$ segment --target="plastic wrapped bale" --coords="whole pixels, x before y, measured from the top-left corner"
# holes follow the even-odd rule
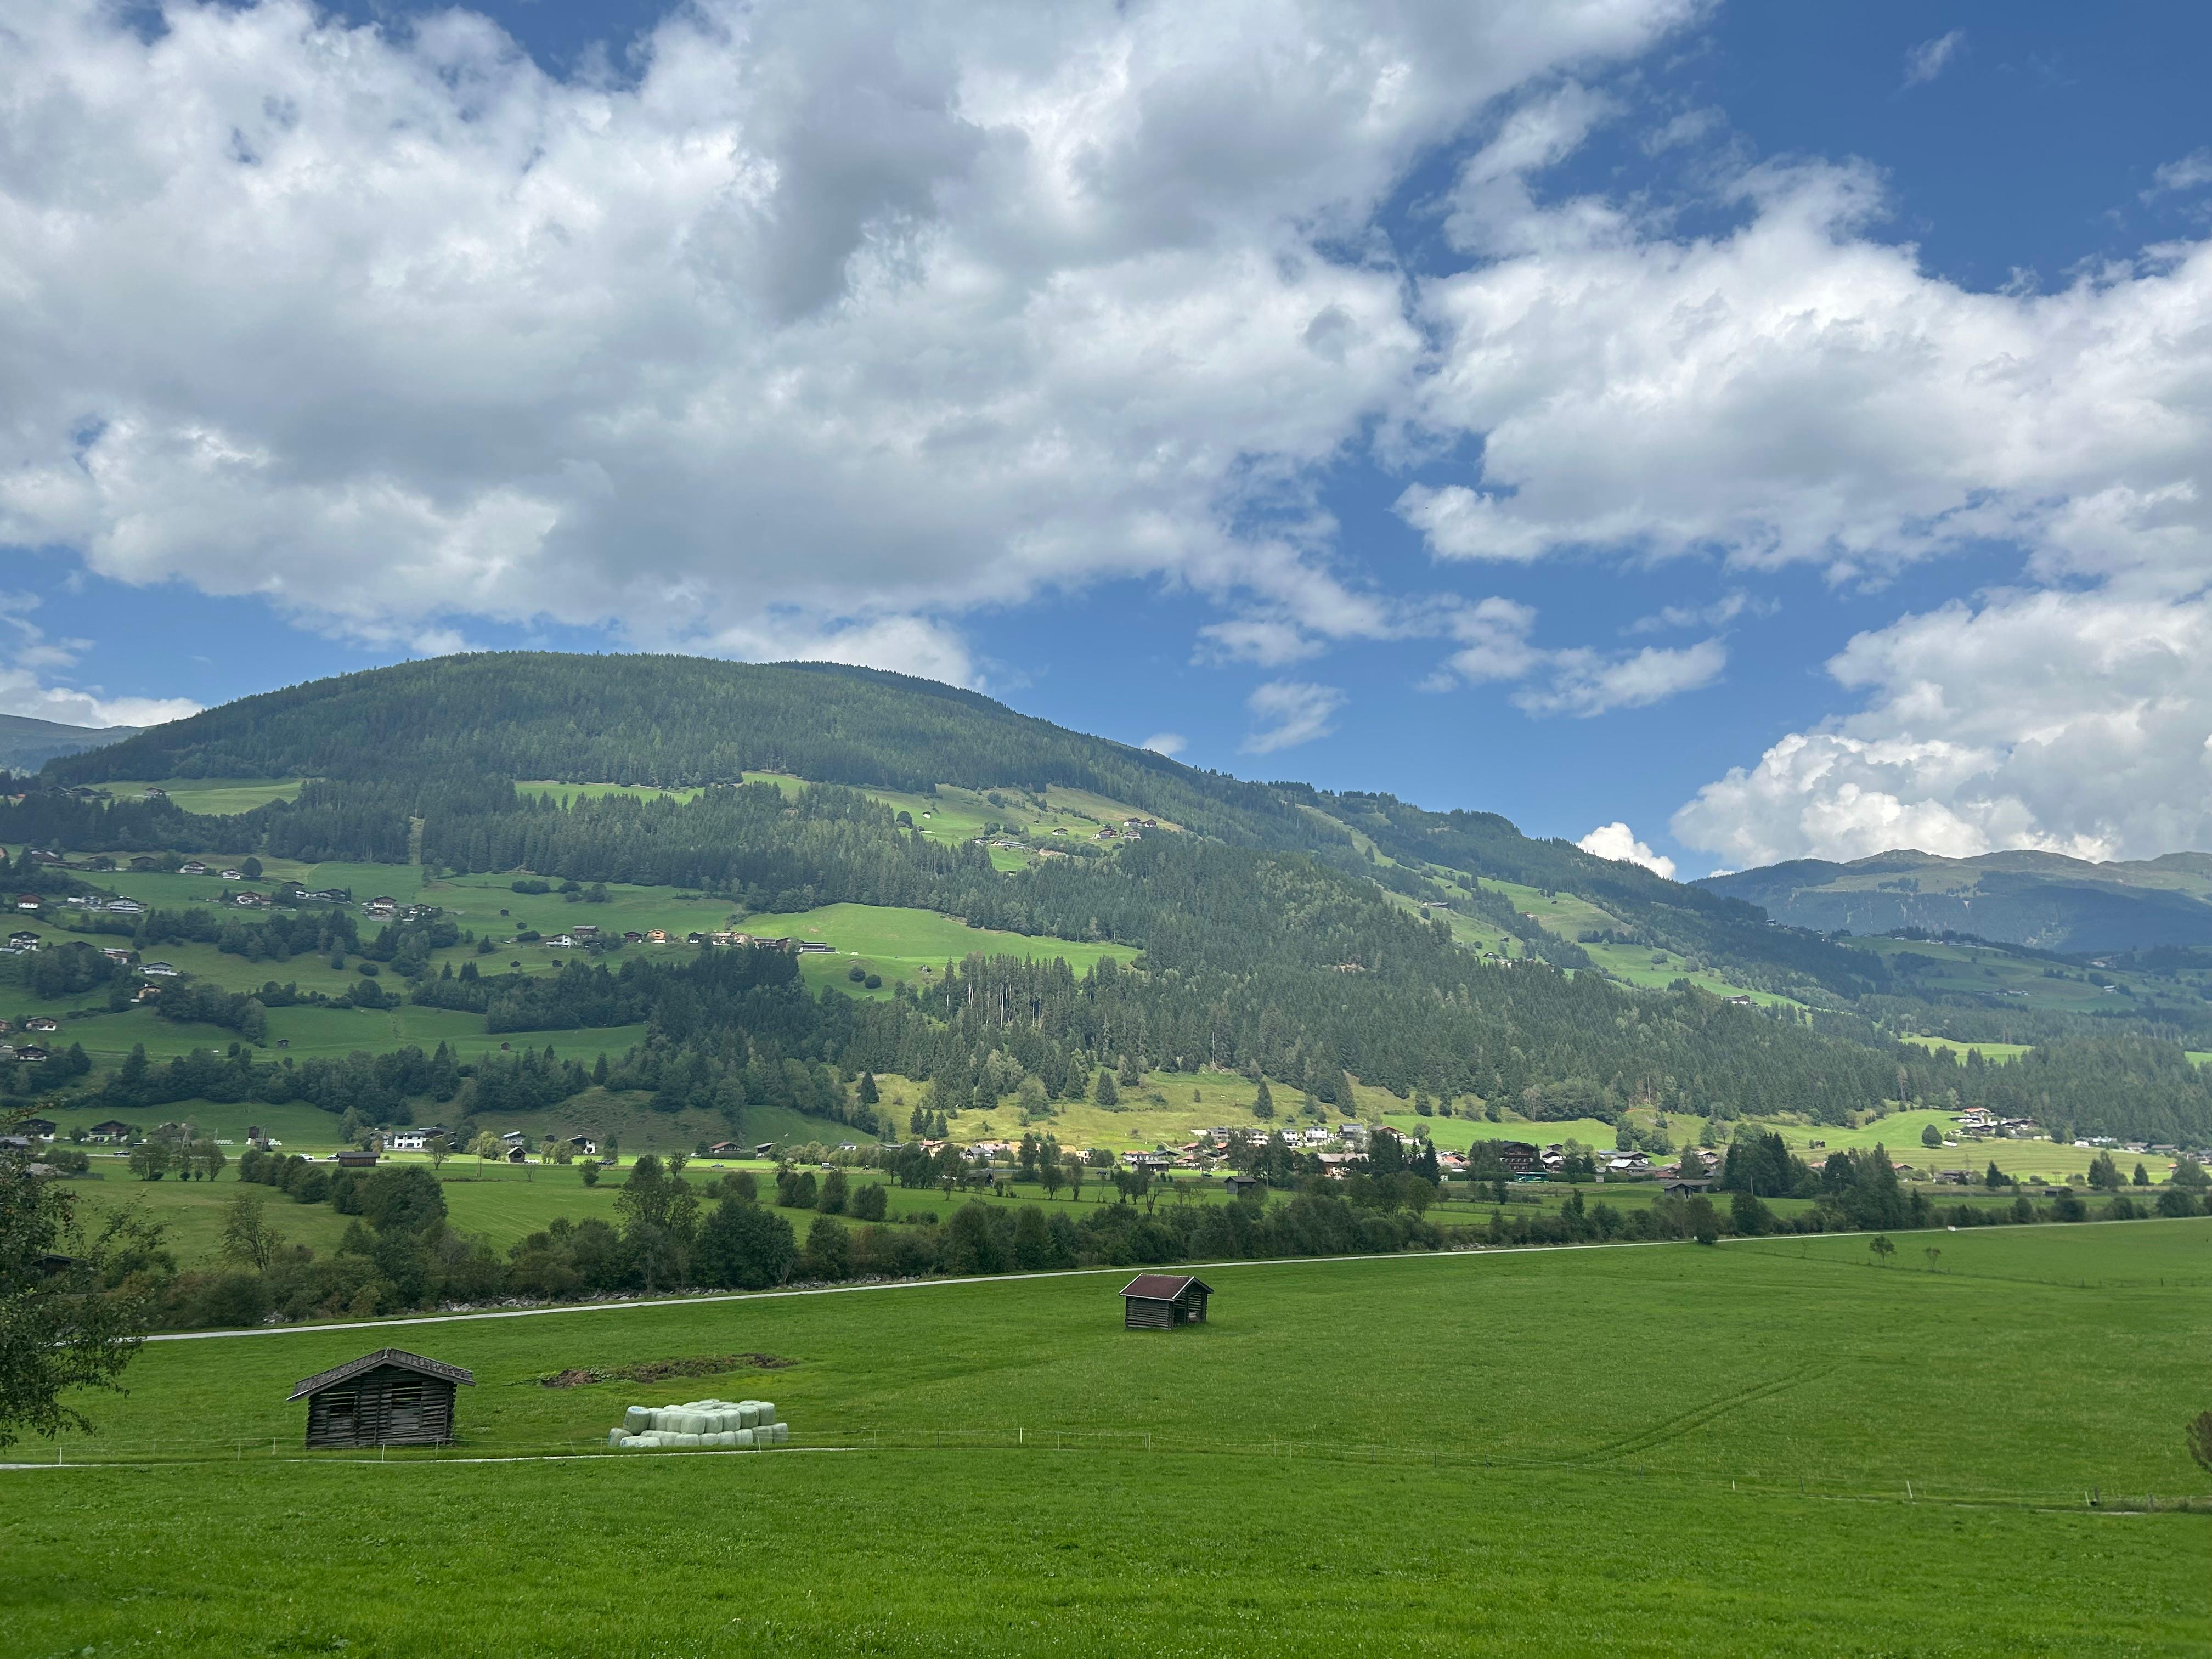
[[[635,1435],[644,1431],[652,1426],[650,1408],[633,1406],[627,1408],[623,1415],[623,1431],[630,1435]]]
[[[764,1401],[757,1402],[758,1412],[757,1425],[773,1425],[778,1421],[777,1409],[773,1402]]]
[[[739,1403],[736,1408],[737,1419],[736,1426],[742,1429],[751,1429],[758,1421],[757,1403],[749,1401]]]
[[[779,1446],[787,1443],[789,1437],[789,1426],[787,1423],[778,1422],[772,1425],[773,1444]],[[758,1431],[755,1431],[757,1439]]]
[[[741,1449],[750,1449],[757,1444],[757,1431],[750,1429],[739,1429],[731,1432],[730,1442],[733,1446]]]
[[[619,1447],[627,1437],[625,1430],[617,1426],[609,1431],[607,1444],[611,1447]]]

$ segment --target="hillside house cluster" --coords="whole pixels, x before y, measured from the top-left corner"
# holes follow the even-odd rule
[[[2007,1118],[1983,1108],[1970,1108],[1957,1115],[1956,1120],[1961,1135],[1976,1138],[2035,1138],[2042,1131],[2033,1120],[2023,1117]]]

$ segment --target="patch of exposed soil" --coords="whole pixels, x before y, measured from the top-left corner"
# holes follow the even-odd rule
[[[573,1368],[542,1376],[535,1380],[547,1388],[574,1388],[614,1381],[651,1382],[671,1378],[713,1376],[744,1370],[777,1370],[798,1363],[789,1358],[758,1352],[672,1358],[607,1368]]]

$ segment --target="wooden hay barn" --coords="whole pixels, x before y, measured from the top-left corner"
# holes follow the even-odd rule
[[[1206,1322],[1207,1301],[1212,1288],[1194,1277],[1146,1273],[1133,1279],[1121,1291],[1125,1304],[1125,1329],[1163,1329],[1193,1322]]]
[[[301,1381],[287,1399],[310,1402],[305,1444],[310,1448],[354,1448],[447,1444],[453,1440],[457,1386],[475,1383],[471,1371],[401,1350],[387,1347]]]

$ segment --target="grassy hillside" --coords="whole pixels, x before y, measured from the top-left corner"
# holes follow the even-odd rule
[[[446,770],[504,777],[677,787],[732,781],[754,770],[927,794],[942,782],[980,789],[1066,787],[1097,793],[1238,842],[1306,846],[1338,839],[1263,787],[1182,766],[1158,755],[1067,731],[969,691],[905,676],[824,664],[751,665],[695,658],[509,653],[457,656],[401,665],[265,693],[154,729],[111,750],[54,763],[47,775],[62,783],[97,783],[120,777],[310,775],[337,779],[404,778]]]
[[[48,788],[0,809],[0,839],[118,863],[260,859],[264,886],[284,879],[439,907],[437,923],[260,946],[238,940],[233,884],[155,872],[64,873],[18,854],[8,873],[51,897],[31,928],[51,945],[68,936],[67,894],[80,883],[196,917],[143,940],[199,988],[264,997],[268,1040],[296,1059],[449,1041],[471,1056],[553,1029],[560,1055],[619,1054],[672,993],[664,978],[631,972],[629,991],[535,988],[580,959],[554,941],[567,930],[789,933],[834,946],[798,964],[807,992],[842,991],[900,1028],[827,1004],[779,1031],[749,1025],[744,1039],[931,1079],[970,1099],[993,1052],[1012,1053],[1057,1097],[1127,1054],[1147,1073],[1262,1073],[1334,1109],[1347,1089],[1472,1100],[1544,1121],[1644,1110],[1841,1121],[1949,1085],[1903,1036],[2044,1045],[2107,1037],[2212,1048],[2212,959],[2110,965],[1953,942],[1832,940],[1771,923],[1749,904],[1519,834],[1503,817],[1220,778],[1061,730],[949,687],[811,667],[521,653],[407,665],[252,698],[52,769],[52,780],[101,775],[124,791],[108,805]],[[243,1018],[195,1002],[188,1026],[18,962],[0,970],[0,1016],[62,1012],[95,1062],[227,1046]],[[2191,1140],[2212,1135],[2212,1103],[2177,1082],[2143,1110],[2146,1057],[2103,1048],[2075,1054],[2049,1110],[2087,1131]],[[988,969],[960,1003],[923,998],[918,1030],[895,994],[944,984],[945,963],[972,954],[1069,967],[1066,982]],[[291,995],[359,1000],[362,955],[397,970],[384,988],[413,1002],[380,1024],[355,1010],[283,1006]],[[694,1059],[719,1073],[738,1051],[680,1021]],[[674,952],[637,942],[603,960],[610,977]],[[176,783],[167,800],[127,799],[121,772]],[[447,974],[497,977],[496,989],[446,991]],[[1140,970],[1091,982],[1090,969],[1110,963]]]
[[[64,1467],[1,1474],[38,1498],[0,1510],[13,1640],[32,1652],[129,1644],[157,1626],[164,1652],[469,1650],[496,1627],[504,1651],[664,1652],[710,1637],[779,1650],[932,1654],[1439,1651],[1804,1653],[1899,1652],[2084,1654],[2191,1650],[2201,1628],[2203,1516],[2169,1512],[2176,1497],[2205,1490],[2178,1432],[2201,1401],[2201,1351],[2212,1329],[2206,1222],[1903,1237],[1893,1267],[1873,1267],[1863,1237],[1220,1267],[1209,1324],[1170,1334],[1121,1331],[1115,1273],[149,1345],[123,1399],[91,1399],[100,1435],[63,1445]],[[454,1458],[398,1451],[376,1468],[331,1453],[302,1457],[293,1381],[386,1341],[471,1368]],[[624,1403],[710,1395],[774,1397],[799,1450],[723,1456],[593,1452]],[[744,1352],[793,1363],[652,1385],[538,1386],[554,1370]],[[441,1548],[333,1566],[331,1534],[438,1538]],[[88,1565],[129,1554],[131,1595]],[[1620,1352],[1664,1352],[1665,1364],[1591,1364]],[[2112,1513],[2156,1493],[2167,1513]]]

